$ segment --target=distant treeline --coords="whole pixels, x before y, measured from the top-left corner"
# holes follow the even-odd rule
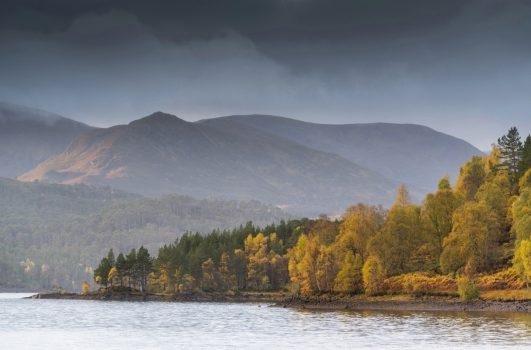
[[[281,209],[254,201],[245,202],[214,200],[200,200],[185,196],[171,195],[156,199],[143,197],[111,189],[81,185],[63,185],[34,182],[28,183],[0,178],[0,288],[37,290],[61,288],[79,291],[82,281],[91,279],[102,252],[111,246],[118,250],[129,250],[142,244],[152,250],[188,231],[203,232],[216,227],[231,228],[249,220],[264,224],[288,217]]]
[[[126,284],[157,292],[186,292],[201,289],[207,291],[277,290],[284,289],[303,294],[344,293],[365,293],[369,295],[409,292],[419,294],[437,292],[454,292],[458,289],[464,297],[476,297],[478,288],[521,288],[531,281],[531,136],[522,143],[516,128],[511,128],[507,134],[500,138],[487,157],[475,156],[462,166],[456,184],[452,187],[448,178],[441,178],[436,192],[428,194],[420,206],[410,201],[406,187],[400,186],[395,202],[390,209],[361,204],[348,208],[340,220],[331,220],[325,216],[314,219],[293,220],[261,229],[250,224],[231,231],[215,231],[207,235],[186,234],[174,243],[161,247],[156,258],[146,258],[143,274],[137,275],[128,257],[138,255],[135,251],[114,260],[114,253],[103,259],[95,274],[96,281],[104,286]]]

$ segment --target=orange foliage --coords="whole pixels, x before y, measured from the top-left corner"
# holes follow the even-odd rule
[[[513,268],[508,268],[510,269],[503,270],[494,274],[488,275],[483,275],[478,277],[477,282],[478,286],[480,290],[491,290],[514,289],[521,289],[525,287],[525,282],[521,279]]]
[[[384,283],[385,289],[388,294],[407,294],[418,295],[441,294],[456,294],[457,286],[455,279],[447,275],[431,275],[427,273],[418,272],[420,273],[410,273],[392,277],[385,280]]]

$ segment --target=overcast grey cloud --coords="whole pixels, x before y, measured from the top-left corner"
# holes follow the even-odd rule
[[[390,0],[344,1],[281,0],[213,1],[11,1],[0,4],[0,100],[46,109],[90,124],[103,126],[126,122],[157,110],[170,112],[189,120],[229,114],[260,113],[283,115],[314,122],[339,123],[383,121],[420,123],[463,138],[484,149],[511,125],[518,125],[523,134],[531,131],[531,2],[522,0],[432,1],[394,1]]]

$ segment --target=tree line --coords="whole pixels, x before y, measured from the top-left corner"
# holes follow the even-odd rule
[[[332,220],[325,216],[314,219],[292,220],[260,229],[250,223],[232,231],[214,231],[206,236],[188,233],[173,243],[160,248],[156,258],[150,259],[147,250],[141,276],[133,267],[135,263],[128,260],[129,253],[119,265],[109,254],[95,271],[96,281],[104,286],[129,283],[158,292],[172,293],[199,290],[211,291],[272,290],[284,289],[303,294],[341,293],[373,295],[392,292],[394,288],[427,292],[431,289],[457,288],[470,295],[476,294],[477,284],[495,280],[498,287],[500,278],[506,278],[506,286],[524,286],[531,281],[531,136],[522,142],[516,128],[511,128],[493,147],[489,155],[473,157],[461,167],[456,183],[452,186],[448,177],[441,178],[436,191],[427,195],[420,205],[413,203],[405,186],[400,186],[394,203],[387,211],[379,206],[360,204],[348,208],[341,219]],[[480,277],[489,274],[496,277]]]
[[[38,182],[29,183],[0,178],[0,289],[50,290],[54,289],[79,290],[83,281],[91,278],[103,251],[111,247],[116,251],[128,252],[142,243],[151,252],[188,230],[199,231],[209,230],[213,227],[231,228],[247,220],[252,220],[260,225],[288,217],[281,209],[254,201],[201,200],[179,195],[169,195],[158,198],[146,198],[105,187],[97,187],[80,184],[73,185],[50,184]]]

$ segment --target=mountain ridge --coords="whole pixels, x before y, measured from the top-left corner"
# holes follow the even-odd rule
[[[74,138],[84,132],[95,129],[85,124],[51,113],[40,110],[1,102],[0,107],[0,165],[0,177],[6,177],[13,178],[33,168],[50,157],[64,150]]]
[[[266,115],[236,115],[193,121],[187,121],[171,114],[158,111],[127,123],[104,128],[87,127],[75,134],[64,148],[17,176],[18,180],[71,184],[83,183],[107,186],[148,196],[155,196],[176,193],[202,198],[247,200],[256,199],[302,215],[316,215],[322,212],[337,214],[346,206],[362,201],[374,204],[389,205],[394,195],[394,190],[399,183],[406,183],[416,199],[434,189],[441,173],[456,176],[456,169],[471,156],[482,153],[465,141],[418,124],[374,123],[339,124],[322,124],[306,122],[290,118]]]
[[[356,201],[365,201],[383,203],[390,197],[396,184],[369,170],[359,166],[335,154],[322,152],[274,135],[259,132],[253,128],[241,126],[237,129],[188,122],[171,115],[158,112],[124,125],[90,131],[80,136],[62,153],[42,163],[31,171],[19,176],[19,180],[28,181],[38,180],[65,183],[82,183],[103,184],[147,195],[157,195],[175,192],[207,198],[232,198],[242,200],[257,199],[263,202],[298,209],[304,207],[314,214],[327,208],[320,201],[328,202],[336,211],[348,204],[344,194]]]
[[[381,123],[325,124],[312,123],[284,117],[254,114],[252,115],[235,115],[201,120],[197,122],[213,125],[217,123],[236,123],[250,126],[259,130],[297,141],[299,143],[326,152],[337,154],[355,163],[379,173],[386,177],[411,185],[419,189],[424,193],[434,188],[441,174],[447,173],[455,178],[460,165],[474,155],[483,155],[481,151],[466,141],[423,125],[407,123]],[[434,161],[435,156],[439,158]]]

